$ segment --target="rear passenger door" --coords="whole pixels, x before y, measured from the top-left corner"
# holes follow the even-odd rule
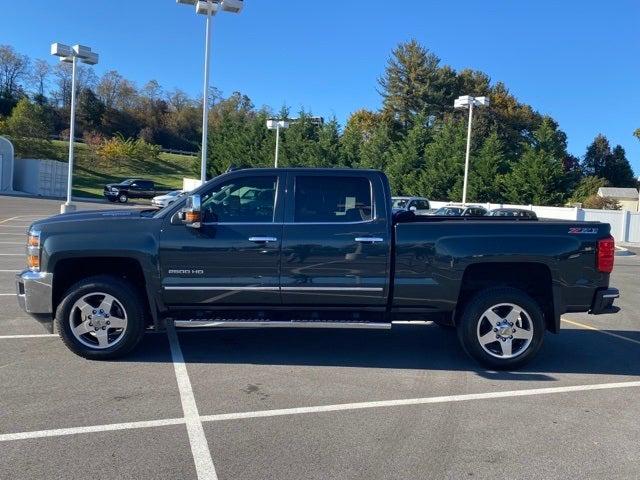
[[[287,180],[288,200],[285,211],[281,260],[281,297],[284,305],[351,306],[384,306],[387,298],[391,239],[390,227],[387,220],[389,212],[382,181],[378,175],[359,172],[342,172],[338,173],[301,171],[289,173]]]

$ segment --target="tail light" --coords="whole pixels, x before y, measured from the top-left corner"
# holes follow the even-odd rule
[[[597,247],[597,255],[596,264],[598,271],[605,273],[611,273],[614,265],[615,247],[615,242],[613,237],[609,235],[608,237],[598,240]]]

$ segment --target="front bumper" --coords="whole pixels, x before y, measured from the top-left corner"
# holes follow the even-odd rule
[[[26,270],[16,276],[16,287],[18,303],[23,310],[31,315],[40,317],[45,316],[49,316],[53,313],[52,302],[52,286],[53,274],[45,272],[34,272]]]
[[[616,313],[621,309],[613,305],[615,299],[619,298],[619,290],[615,288],[604,288],[596,291],[589,314],[601,314]]]

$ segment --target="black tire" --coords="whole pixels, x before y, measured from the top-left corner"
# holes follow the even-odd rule
[[[527,294],[519,289],[513,288],[500,287],[487,289],[476,294],[466,306],[460,319],[457,331],[459,339],[465,351],[473,358],[481,364],[489,368],[497,370],[511,370],[519,368],[527,363],[535,356],[542,345],[545,331],[545,325],[544,316],[540,305]],[[514,305],[522,309],[523,313],[518,316],[520,324],[516,322],[513,326],[503,323],[495,335],[496,340],[492,340],[492,336],[496,330],[484,313],[498,313],[497,318],[501,318],[504,313],[515,309],[508,305]],[[480,340],[481,336],[488,340],[483,347]],[[512,349],[511,357],[505,352],[505,348]],[[526,335],[527,339],[519,338]]]
[[[125,193],[120,193],[118,196],[118,201],[121,203],[127,203],[128,199],[128,195]]]
[[[99,360],[112,359],[120,357],[132,351],[138,344],[142,338],[145,328],[145,314],[142,301],[135,287],[128,281],[112,276],[102,275],[87,278],[71,286],[66,292],[56,311],[56,325],[60,336],[67,347],[76,354],[85,358]],[[77,322],[82,323],[78,309],[74,309],[75,304],[85,298],[93,299],[92,294],[99,300],[102,293],[114,296],[115,311],[113,317],[122,316],[126,317],[126,327],[111,333],[112,327],[103,328],[111,338],[116,337],[117,341],[112,345],[105,348],[92,347],[86,343],[98,342],[97,338],[92,340],[93,331],[80,336],[84,342],[80,341],[72,331],[72,323]],[[97,320],[105,322],[105,318]]]

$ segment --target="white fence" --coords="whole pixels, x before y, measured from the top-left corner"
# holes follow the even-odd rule
[[[479,205],[489,210],[500,208],[517,208],[531,210],[535,212],[538,217],[554,219],[586,221],[597,221],[611,224],[611,233],[617,242],[630,243],[640,243],[640,213],[623,210],[604,210],[528,205],[498,204],[494,203],[474,203],[474,205]],[[439,208],[449,204],[449,202],[431,201],[431,208]]]

